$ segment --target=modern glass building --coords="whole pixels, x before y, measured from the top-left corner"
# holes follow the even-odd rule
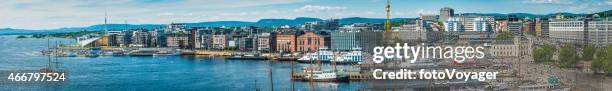
[[[362,48],[359,46],[360,44],[358,40],[357,37],[359,37],[358,31],[340,31],[338,32],[332,32],[331,35],[331,46],[332,50],[348,51],[357,48]]]

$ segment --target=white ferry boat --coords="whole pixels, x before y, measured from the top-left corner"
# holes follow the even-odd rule
[[[312,69],[313,69],[312,71],[307,68],[305,68],[304,73],[307,73],[307,75],[303,77],[302,81],[303,80],[307,81],[312,79],[313,81],[322,82],[331,82],[342,81],[346,81],[348,80],[348,76],[342,76],[333,71],[322,71],[315,68],[309,68]],[[315,69],[317,70],[313,70]]]
[[[304,56],[298,59],[298,62],[314,62],[318,61],[323,62],[329,62],[334,59],[334,56],[332,51],[328,51],[330,50],[326,48],[320,48],[318,52],[308,53],[304,54]]]
[[[340,56],[336,57],[334,61],[333,59],[333,62],[342,64],[349,63],[358,63],[358,64],[362,62],[363,58],[361,51],[352,51],[350,52],[346,52],[340,53]]]
[[[177,56],[181,55],[181,53],[177,51],[165,50],[167,51],[160,51],[151,55],[155,56]]]
[[[343,64],[356,63],[360,63],[363,59],[362,53],[358,49],[348,52],[334,52],[330,51],[326,48],[321,48],[318,52],[308,53],[306,54],[302,57],[298,59],[298,62],[306,63],[315,62],[319,61],[323,63],[329,63],[334,62],[337,64]]]

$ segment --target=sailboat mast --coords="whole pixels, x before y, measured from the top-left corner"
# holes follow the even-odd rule
[[[321,59],[320,53],[319,42],[317,42],[321,40],[316,40],[318,41],[314,44],[316,44],[315,47],[317,51],[317,57],[318,55],[317,60],[317,66],[319,66],[319,69],[322,70],[321,68],[321,64],[320,57]]]
[[[272,77],[272,73],[273,75],[272,70],[272,64],[270,60],[268,61],[269,65],[269,78],[270,82],[271,86],[270,84],[271,88],[271,91],[274,91],[274,83]]]
[[[53,47],[56,47],[52,50],[54,50],[54,55],[55,61],[53,62],[55,65],[52,64],[52,65],[51,69],[56,68],[57,68],[59,52],[57,46],[58,48],[58,41],[55,41],[55,44],[57,44]]]
[[[334,72],[337,72],[336,64],[337,58],[336,54],[337,56],[337,49],[334,51],[332,51],[333,55],[333,60],[330,60],[333,62]]]
[[[309,81],[310,89],[312,91],[314,91],[314,83],[312,78],[314,74],[313,75],[314,64],[313,60],[312,60],[312,55],[310,55],[307,51],[306,54],[305,52],[306,56],[311,56],[311,57],[311,58],[307,59],[310,61],[310,65],[312,66],[306,68],[308,69],[305,70],[310,70],[309,74],[311,74],[307,77],[309,77]],[[306,48],[306,46],[304,46],[304,51]]]
[[[50,40],[51,39],[47,38],[47,45],[48,49],[47,49],[46,53],[48,57],[48,62],[47,67],[50,68],[51,66],[51,51],[50,44]]]

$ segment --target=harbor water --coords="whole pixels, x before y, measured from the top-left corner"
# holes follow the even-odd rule
[[[295,82],[291,80],[292,62],[267,61],[247,60],[226,60],[219,58],[212,58],[189,56],[136,57],[126,56],[101,56],[99,57],[63,57],[57,58],[57,68],[64,70],[67,74],[66,81],[51,84],[31,83],[22,83],[8,82],[0,83],[0,90],[4,91],[25,90],[34,90],[69,91],[82,90],[86,89],[95,91],[99,90],[108,91],[141,90],[150,91],[185,90],[228,91],[226,90],[251,91],[258,89],[265,91],[271,90],[272,86],[276,90],[309,90],[310,86],[309,82]],[[0,71],[14,71],[37,70],[43,68],[48,64],[48,60],[47,56],[43,56],[40,51],[46,49],[48,44],[54,45],[60,42],[64,44],[74,43],[76,40],[70,39],[52,38],[49,44],[46,39],[36,39],[32,38],[18,39],[14,36],[0,36]],[[349,90],[353,91],[363,87],[360,81],[351,81],[353,82],[329,83],[315,82],[314,87],[317,90],[340,90],[344,91]],[[294,68],[302,68],[304,64],[295,63]],[[6,76],[0,76],[2,80],[7,80]],[[271,76],[272,82],[269,81]],[[270,75],[270,68],[272,75]]]

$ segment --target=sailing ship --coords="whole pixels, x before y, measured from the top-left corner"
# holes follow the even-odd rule
[[[294,77],[292,78],[295,80],[304,81],[310,81],[312,86],[312,82],[334,82],[347,81],[349,80],[349,76],[340,74],[337,72],[335,64],[337,64],[335,60],[336,60],[341,57],[335,57],[334,54],[338,54],[327,50],[326,48],[320,48],[317,52],[308,54],[297,61],[300,62],[310,62],[312,66],[306,67],[304,67],[302,72],[300,73],[292,73]],[[321,68],[320,63],[324,61],[325,59],[325,62],[330,62],[334,64],[333,69],[334,70],[321,70]],[[348,62],[351,60],[343,60],[343,62]],[[314,65],[316,61],[317,66],[314,66]],[[324,55],[319,55],[322,54]]]
[[[39,72],[44,73],[58,73],[62,74],[66,71],[59,69],[59,63],[60,63],[58,58],[60,53],[57,48],[51,48],[50,45],[49,39],[47,39],[48,42],[47,49],[40,52],[43,52],[43,56],[44,55],[48,57],[48,61],[47,65],[39,70]],[[54,77],[61,76],[58,74],[52,74],[48,76]],[[52,57],[55,57],[55,61],[54,61]]]

